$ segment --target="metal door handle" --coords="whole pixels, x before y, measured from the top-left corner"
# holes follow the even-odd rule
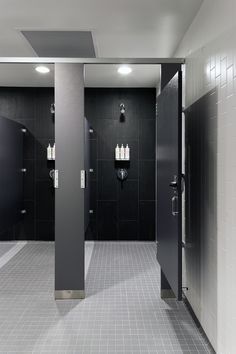
[[[177,189],[178,187],[178,179],[176,175],[174,175],[174,177],[173,181],[170,182],[169,186],[174,189]]]
[[[178,187],[177,181],[173,181],[168,185],[171,187],[175,189]]]
[[[178,197],[176,194],[174,197],[173,195],[172,202],[172,214],[173,216],[177,216],[179,214],[178,207]]]

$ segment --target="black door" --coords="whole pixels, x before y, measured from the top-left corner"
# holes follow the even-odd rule
[[[180,300],[182,296],[182,207],[181,201],[182,197],[181,184],[182,172],[182,75],[179,71],[164,88],[158,98],[157,103],[157,243],[157,258],[168,284],[176,297]]]

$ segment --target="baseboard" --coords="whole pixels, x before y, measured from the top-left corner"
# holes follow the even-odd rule
[[[85,298],[85,294],[84,290],[55,290],[55,300],[61,300],[78,299],[83,299]]]

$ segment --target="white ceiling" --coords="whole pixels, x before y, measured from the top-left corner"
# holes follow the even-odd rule
[[[97,57],[169,57],[173,55],[176,48],[200,7],[202,0],[39,0],[0,0],[0,56],[31,56],[35,55],[32,49],[20,32],[22,30],[92,30]]]
[[[178,45],[200,7],[202,0],[39,0],[0,0],[0,57],[19,56],[37,56],[20,31],[24,30],[90,30],[92,33],[97,57],[172,57]],[[95,84],[104,77],[104,83],[107,79],[105,72],[93,70]],[[150,71],[147,70],[147,77],[150,77]],[[144,79],[143,72],[140,76]],[[110,71],[107,76],[111,77]],[[89,77],[90,83],[93,78]]]

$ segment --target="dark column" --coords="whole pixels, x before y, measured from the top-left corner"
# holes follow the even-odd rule
[[[55,64],[55,108],[56,106],[55,121],[56,155],[56,169],[58,172],[59,179],[55,197],[55,299],[82,298],[86,295],[84,295],[84,191],[81,187],[80,181],[81,177],[81,170],[84,170],[84,88],[83,65],[79,64]]]

